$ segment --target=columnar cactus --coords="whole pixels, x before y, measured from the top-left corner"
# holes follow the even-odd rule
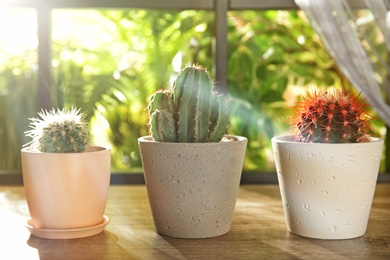
[[[29,119],[32,121],[30,125],[32,129],[25,134],[33,139],[30,145],[34,150],[42,152],[53,153],[76,153],[83,152],[87,143],[88,135],[88,125],[84,120],[84,116],[79,109],[72,108],[72,109],[68,111],[64,109],[53,109],[49,111],[45,110],[38,112],[39,118],[35,118]]]
[[[179,75],[170,90],[158,91],[152,95],[148,108],[149,112],[150,122],[149,120],[150,131],[155,141],[166,142],[185,142],[189,143],[196,142],[219,142],[222,138],[227,128],[229,113],[228,103],[225,97],[214,92],[214,85],[211,80],[208,73],[204,68],[197,66],[191,66],[184,69]]]
[[[297,107],[293,122],[294,127],[298,130],[297,141],[301,142],[326,143],[347,143],[368,142],[367,130],[369,130],[368,121],[372,117],[366,110],[368,105],[365,100],[360,98],[352,92],[347,94],[342,91],[335,90],[333,94],[315,92],[310,94],[301,101]]]

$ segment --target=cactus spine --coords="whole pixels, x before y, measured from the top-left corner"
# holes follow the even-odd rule
[[[207,72],[204,68],[197,66],[191,66],[184,69],[179,75],[169,91],[158,91],[152,95],[148,108],[150,120],[150,131],[155,141],[166,142],[185,142],[189,143],[196,142],[219,142],[222,138],[227,128],[229,113],[228,103],[225,97],[214,92],[214,86]]]
[[[301,101],[297,107],[295,118],[293,122],[298,131],[297,141],[302,142],[325,143],[347,143],[368,142],[367,130],[369,130],[368,121],[372,117],[366,110],[368,105],[363,99],[359,99],[359,95],[352,93],[345,94],[343,91],[336,90],[331,94],[326,92],[322,94],[317,92],[311,93]]]
[[[32,138],[30,145],[34,150],[42,152],[53,153],[76,153],[83,152],[87,143],[88,135],[88,126],[84,119],[84,115],[80,113],[79,109],[72,108],[72,109],[68,111],[64,109],[63,110],[57,109],[58,110],[53,109],[49,111],[45,110],[38,112],[39,118],[35,118],[29,119],[32,121],[30,125],[32,130],[26,132],[26,135]]]

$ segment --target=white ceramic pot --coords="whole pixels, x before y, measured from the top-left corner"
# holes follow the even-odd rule
[[[150,136],[138,138],[141,153],[148,196],[155,226],[157,233],[175,238],[200,238],[220,236],[228,232],[231,226],[242,170],[247,141],[246,137],[232,136],[227,136],[235,141],[208,143],[181,143],[155,142]]]
[[[31,217],[29,223],[34,229],[53,230],[64,230],[85,228],[98,225],[102,223],[106,205],[110,180],[111,153],[110,149],[95,146],[87,147],[86,152],[80,153],[48,153],[32,152],[29,147],[22,149],[22,163],[23,179],[26,198]]]
[[[378,138],[371,138],[370,142],[362,143],[334,144],[293,142],[294,136],[280,136],[272,139],[274,153],[280,189],[288,230],[292,233],[306,237],[324,239],[346,239],[358,237],[364,235],[366,231],[377,179],[383,147],[383,140]]]

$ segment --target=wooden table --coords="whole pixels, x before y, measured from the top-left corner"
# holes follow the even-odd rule
[[[29,218],[28,210],[22,186],[0,186],[0,259],[144,259],[303,259],[390,259],[390,183],[376,185],[377,186],[367,232],[364,236],[356,239],[331,241],[304,238],[293,235],[287,231],[278,186],[274,185],[242,185],[240,189],[231,230],[228,234],[214,238],[189,240],[164,237],[155,233],[146,193],[145,185],[111,186],[106,215],[111,219],[104,232],[94,236],[86,238],[67,240],[50,240],[33,237],[24,226],[25,221]]]

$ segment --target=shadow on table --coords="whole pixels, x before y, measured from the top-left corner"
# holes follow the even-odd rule
[[[93,236],[83,238],[71,239],[42,239],[31,235],[27,241],[28,246],[38,249],[40,259],[113,259],[131,259],[131,255],[127,251],[117,244],[118,238],[114,233],[104,230],[103,232]]]
[[[311,243],[312,243],[329,251],[334,252],[340,255],[347,256],[351,258],[362,259],[374,259],[376,254],[377,259],[390,259],[389,241],[389,237],[385,235],[373,238],[370,235],[368,230],[368,233],[360,237],[356,238],[340,240],[331,240],[311,239]]]
[[[300,259],[300,258],[291,253],[279,248],[268,241],[263,241],[263,237],[257,237],[254,233],[245,231],[231,231],[226,234],[218,237],[197,239],[185,239],[173,238],[156,234],[154,243],[160,245],[156,247],[153,255],[154,259],[237,259]]]

